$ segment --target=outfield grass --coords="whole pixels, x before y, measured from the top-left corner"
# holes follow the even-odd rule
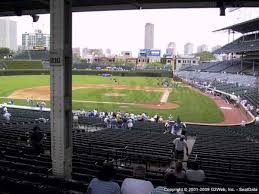
[[[114,104],[89,103],[73,102],[73,109],[81,109],[90,110],[97,109],[100,111],[121,111],[137,113],[145,112],[151,115],[160,114],[166,119],[170,113],[176,118],[178,115],[183,121],[196,122],[213,123],[222,122],[224,119],[223,113],[219,109],[213,100],[187,87],[178,87],[173,89],[173,91],[169,97],[168,102],[176,103],[180,107],[170,110],[156,110],[143,108],[133,104],[126,107],[122,105]],[[143,91],[133,91],[109,89],[81,89],[73,91],[73,100],[81,100],[117,102],[126,102],[130,103],[135,102],[159,102],[161,95],[159,92],[154,92],[150,93]],[[134,86],[134,85],[145,86],[158,86],[158,83],[162,82],[163,78],[128,77],[118,77],[106,78],[99,76],[90,76],[78,75],[73,77],[73,83],[84,84],[120,84]],[[18,89],[49,85],[49,76],[38,76],[0,76],[0,97],[4,97],[8,96],[13,92]],[[117,97],[104,96],[105,93],[123,93],[127,96]],[[25,100],[15,100],[16,104],[22,105],[26,105]],[[0,98],[0,102],[7,102],[9,99]],[[116,82],[113,80],[116,79]]]
[[[97,76],[87,75],[74,75],[73,78],[73,83],[78,84],[120,84],[134,86],[158,86],[158,83],[161,83],[166,78],[136,77],[123,77],[113,76],[112,78],[108,77]],[[19,89],[35,87],[40,86],[45,86],[50,84],[49,76],[45,75],[34,75],[32,76],[0,76],[0,97],[7,96],[8,96],[13,92]],[[117,81],[116,83],[114,80],[115,78]]]
[[[159,102],[162,94],[162,92],[148,92],[144,91],[128,90],[105,89],[95,89],[91,88],[89,89],[78,89],[73,91],[73,100],[83,100],[105,102],[119,102],[130,103],[155,102]],[[106,96],[107,93],[113,93],[125,95],[126,96]]]

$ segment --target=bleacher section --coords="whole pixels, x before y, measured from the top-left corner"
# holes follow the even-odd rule
[[[259,65],[255,66],[255,73],[253,70],[253,65],[251,61],[243,61],[243,67],[241,70],[241,60],[237,59],[232,61],[230,60],[214,62],[203,63],[199,65],[191,66],[181,69],[181,71],[198,71],[215,73],[219,73],[224,72],[233,74],[237,74],[254,75],[258,75],[259,71]]]
[[[170,134],[163,134],[163,124],[159,124],[151,122],[146,123],[142,122],[137,123],[134,130],[118,129],[106,129],[94,132],[83,132],[79,130],[73,129],[73,165],[72,180],[67,181],[53,177],[51,171],[51,160],[50,155],[34,155],[31,150],[26,141],[37,117],[42,116],[42,113],[28,110],[8,109],[12,114],[12,122],[8,124],[0,120],[0,193],[21,193],[21,191],[31,194],[44,193],[82,193],[86,192],[87,186],[91,179],[96,176],[99,168],[99,164],[105,161],[112,162],[115,166],[117,170],[116,180],[120,185],[125,177],[132,177],[133,164],[138,163],[146,164],[147,172],[146,179],[151,181],[155,186],[164,185],[163,180],[163,175],[164,167],[168,166],[173,157],[172,150],[172,140],[176,137]],[[189,125],[187,128],[187,135],[196,136],[196,141],[194,145],[190,160],[198,159],[207,177],[206,182],[202,183],[178,182],[176,187],[219,187],[256,186],[259,181],[258,165],[259,159],[259,145],[255,141],[259,136],[259,128],[255,126],[239,127],[212,127]],[[50,123],[37,122],[45,135],[44,146],[46,150],[50,150]],[[90,119],[94,120],[93,123],[102,123],[92,118],[88,118],[88,121],[80,119],[81,123],[91,123]],[[43,116],[49,118],[49,113],[44,111]],[[22,123],[20,119],[27,118],[26,122]]]
[[[259,50],[259,33],[254,33],[252,34],[244,35],[230,43],[224,46],[213,52],[215,54],[226,54],[235,53],[237,54],[241,57],[236,59],[221,61],[214,62],[210,62],[202,63],[198,65],[189,66],[179,70],[184,71],[196,71],[207,72],[218,73],[223,72],[235,74],[243,74],[255,76],[255,75],[259,75],[259,61],[258,54],[256,54]],[[243,56],[243,65],[241,65],[241,59]],[[255,66],[254,68],[253,66],[253,62]]]
[[[19,52],[15,55],[12,57],[16,60],[49,60],[49,51],[45,50],[25,50],[21,52]]]
[[[234,53],[239,53],[252,51],[259,50],[259,39],[258,32],[255,36],[255,34],[251,34],[242,36],[241,37],[226,45],[215,51],[213,52],[216,54],[229,53],[233,52]]]
[[[256,77],[252,76],[236,74],[220,73],[203,72],[193,71],[176,71],[175,74],[183,79],[191,80],[204,81],[212,82],[212,81],[216,80],[220,82],[225,81],[223,82],[232,83],[237,83],[240,85],[255,87],[256,85]]]
[[[187,71],[205,71],[210,68],[213,67],[219,63],[217,62],[204,62],[206,63],[202,63],[198,65],[194,65],[192,66],[186,67],[180,70]]]
[[[252,136],[258,138],[259,132],[259,127],[254,126],[240,127],[217,127],[195,126],[188,126],[188,133],[190,133],[197,136],[197,138],[191,154],[190,160],[193,160],[197,157],[201,164],[201,168],[205,171],[208,177],[207,181],[216,182],[221,182],[220,186],[235,185],[239,187],[245,187],[253,185],[256,185],[259,180],[259,173],[258,169],[259,159],[259,144],[249,137]]]

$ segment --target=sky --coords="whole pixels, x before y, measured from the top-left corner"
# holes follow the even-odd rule
[[[121,51],[132,51],[136,57],[139,49],[144,48],[144,31],[145,23],[154,23],[154,47],[160,49],[164,52],[169,42],[175,42],[177,53],[182,55],[185,42],[190,42],[194,44],[195,52],[198,45],[207,44],[210,50],[214,45],[225,45],[228,41],[228,36],[226,32],[212,32],[212,31],[235,23],[244,21],[252,18],[259,17],[259,8],[243,8],[232,12],[226,11],[226,16],[219,16],[219,9],[174,9],[152,10],[111,11],[101,12],[93,12],[73,13],[73,47],[88,48],[101,48],[105,50],[109,48],[113,53],[117,54]],[[30,16],[12,17],[10,19],[17,21],[17,33],[18,45],[21,45],[22,33],[26,32],[30,33],[39,28],[43,30],[43,32],[48,33],[50,28],[49,15],[40,15],[38,23],[33,23]],[[237,33],[235,36],[238,37]]]

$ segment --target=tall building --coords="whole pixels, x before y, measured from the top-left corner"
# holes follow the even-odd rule
[[[121,51],[121,54],[120,55],[126,58],[128,58],[132,57],[132,52],[130,51]]]
[[[144,48],[147,49],[153,49],[154,47],[154,24],[148,23],[146,23],[145,28],[145,39]]]
[[[50,35],[48,34],[43,34],[41,30],[37,29],[36,31],[35,29],[35,33],[27,33],[27,32],[22,34],[22,46],[24,50],[44,49],[45,49],[49,50],[50,42]]]
[[[203,44],[197,47],[197,53],[202,53],[200,52],[208,51],[208,46],[205,44]]]
[[[191,43],[186,43],[184,46],[184,55],[191,55],[195,52],[194,51],[193,48],[194,50],[194,45]]]
[[[86,58],[88,54],[88,48],[83,48],[82,51],[82,57]]]
[[[72,48],[73,57],[79,58],[81,56],[80,52],[80,48],[78,47],[74,48]]]
[[[13,21],[9,19],[0,19],[0,47],[3,47],[8,48],[15,51],[17,50],[17,25],[16,21]]]
[[[111,49],[106,49],[105,54],[107,56],[111,56]]]
[[[170,42],[167,47],[166,50],[166,55],[169,56],[175,56],[176,54],[176,44],[174,42]]]

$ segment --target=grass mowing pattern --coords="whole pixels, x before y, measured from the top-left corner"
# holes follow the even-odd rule
[[[78,89],[73,91],[73,100],[97,101],[102,102],[117,102],[132,103],[155,102],[159,102],[162,94],[162,92],[148,92],[144,91],[128,90],[105,89],[94,89],[90,88],[88,89]],[[107,93],[116,93],[126,95],[124,96],[108,96],[104,95]]]
[[[80,109],[91,110],[96,109],[100,111],[118,111],[138,113],[146,112],[151,115],[158,114],[162,115],[166,119],[170,113],[176,118],[178,115],[183,121],[196,122],[213,123],[222,122],[224,119],[223,113],[219,109],[213,100],[187,87],[178,87],[173,89],[173,91],[169,97],[168,102],[172,102],[178,104],[180,108],[169,110],[161,110],[147,109],[133,105],[127,105],[127,107],[122,105],[112,104],[84,103],[73,102],[73,109]],[[128,95],[130,98],[126,96],[120,98],[114,97],[109,98],[103,97],[106,91],[120,93],[125,91],[120,90],[96,89],[87,91],[86,89],[82,89],[73,91],[73,100],[77,99],[101,101],[126,102],[132,102],[135,100],[139,102],[146,99],[151,101],[156,99],[159,102],[161,95],[159,92],[149,93],[142,91],[134,91]],[[156,86],[164,80],[163,78],[128,77],[118,77],[106,78],[99,76],[87,76],[82,75],[78,76],[73,76],[73,83],[84,84],[120,84],[134,86],[134,85],[149,86]],[[49,85],[49,76],[42,75],[42,76],[36,75],[38,76],[0,76],[0,97],[9,96],[14,91],[18,89],[26,88]],[[26,105],[26,100],[15,100],[16,104],[21,105]],[[9,99],[0,99],[0,102],[7,102]],[[101,97],[100,99],[95,99],[95,95]],[[115,78],[117,82],[114,81]]]

